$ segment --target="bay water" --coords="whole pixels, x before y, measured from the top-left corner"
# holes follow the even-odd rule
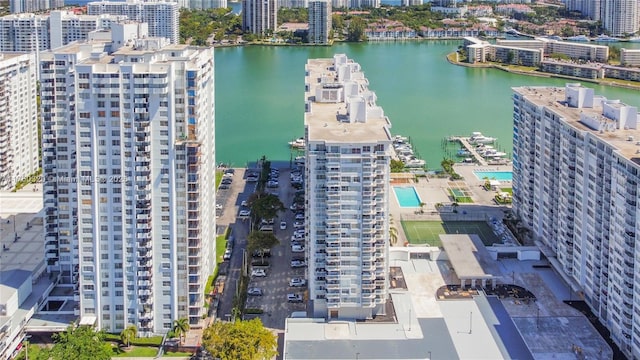
[[[293,155],[286,143],[304,134],[304,67],[309,58],[329,58],[338,53],[343,53],[360,64],[369,82],[369,88],[377,94],[377,104],[381,106],[392,123],[392,133],[409,137],[420,157],[426,160],[429,169],[438,169],[444,156],[455,156],[455,148],[445,145],[444,138],[451,135],[469,135],[475,131],[481,131],[484,135],[498,138],[497,148],[510,154],[512,149],[512,86],[562,86],[570,80],[526,76],[513,74],[494,69],[470,68],[453,65],[447,62],[445,55],[456,50],[462,41],[430,41],[377,42],[350,44],[342,43],[327,47],[301,46],[255,46],[216,48],[216,160],[236,166],[244,166],[264,155],[271,160],[289,161]],[[628,104],[640,107],[640,91],[604,86],[583,82],[585,86],[594,88],[596,93],[611,99],[619,99]]]

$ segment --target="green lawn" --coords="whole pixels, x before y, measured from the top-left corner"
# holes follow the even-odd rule
[[[413,244],[426,244],[433,246],[441,247],[442,244],[439,238],[439,234],[477,234],[482,240],[485,245],[489,245],[500,242],[488,224],[482,221],[459,221],[453,222],[431,221],[401,221],[403,228],[409,242]]]
[[[114,348],[114,353],[113,357],[155,357],[158,352],[158,347],[144,347],[132,346],[131,349],[123,348],[120,349]]]
[[[220,170],[216,170],[215,179],[215,189],[217,189],[221,182],[223,177],[224,172]]]
[[[463,189],[451,188],[453,189],[449,189],[449,192],[454,201],[458,203],[473,203],[472,199],[467,192],[462,190]]]
[[[510,194],[511,195],[513,195],[513,192],[511,187],[507,187],[503,188],[500,188],[501,193],[502,192],[506,192]]]
[[[226,234],[224,235],[220,235],[216,237],[216,260],[218,265],[223,262],[223,257],[226,247],[227,242],[226,238]],[[205,295],[209,294],[213,285],[218,273],[219,267],[216,267],[214,274],[210,275],[207,281],[205,288]]]

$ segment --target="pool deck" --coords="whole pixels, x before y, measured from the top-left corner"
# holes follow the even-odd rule
[[[504,211],[509,209],[509,206],[499,206],[494,202],[495,191],[488,191],[483,188],[484,180],[478,180],[473,172],[478,170],[497,171],[512,171],[512,166],[478,166],[474,164],[457,164],[454,169],[465,179],[459,181],[464,183],[470,191],[474,203],[468,204],[459,204],[457,214],[446,208],[439,212],[435,204],[452,204],[453,200],[449,193],[449,178],[418,178],[417,182],[412,180],[407,183],[393,183],[391,187],[413,187],[424,205],[422,209],[414,207],[401,207],[395,195],[390,200],[390,212],[393,218],[393,225],[398,231],[398,241],[396,246],[403,246],[407,239],[400,222],[406,220],[442,221],[444,217],[448,220],[473,221],[485,220],[491,217],[501,220],[504,215]],[[506,187],[511,187],[511,183],[502,181]]]

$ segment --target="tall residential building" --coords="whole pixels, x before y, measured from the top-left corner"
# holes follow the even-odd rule
[[[21,180],[36,172],[39,167],[39,144],[36,94],[37,88],[35,55],[31,54],[22,54],[0,53],[0,189],[7,190],[11,189]]]
[[[362,8],[379,8],[381,4],[381,0],[349,0],[349,8],[355,9]]]
[[[228,4],[227,0],[186,0],[184,6],[190,9],[202,9],[223,8],[227,8]]]
[[[535,241],[552,264],[571,286],[582,297],[602,323],[611,331],[612,338],[630,358],[640,358],[640,298],[636,295],[640,289],[637,267],[640,251],[637,240],[640,236],[640,196],[637,188],[640,183],[640,138],[638,109],[615,100],[609,100],[594,95],[593,90],[576,84],[567,84],[566,88],[538,87],[520,87],[514,89],[513,211],[532,231]]]
[[[42,51],[52,49],[77,41],[86,40],[90,32],[109,29],[112,23],[126,21],[126,16],[108,15],[79,15],[66,11],[53,11],[48,15],[38,15],[30,14],[8,15],[0,18],[0,51],[32,52],[37,49]]]
[[[388,294],[389,183],[391,151],[390,121],[376,102],[376,94],[368,89],[368,82],[359,65],[342,53],[330,59],[311,59],[306,63],[305,94],[306,186],[307,215],[305,220],[308,231],[307,253],[308,259],[309,300],[313,303],[313,314],[318,317],[346,319],[368,319],[384,313]]]
[[[15,14],[16,13],[20,13],[37,12],[51,9],[60,8],[64,6],[64,0],[9,0],[10,12]]]
[[[601,0],[602,25],[612,36],[628,36],[637,33],[640,29],[640,2],[637,0]]]
[[[192,327],[199,326],[203,312],[205,283],[215,268],[215,239],[214,62],[213,49],[169,44],[167,38],[150,38],[138,33],[146,28],[131,24],[114,24],[113,42],[74,43],[41,55],[41,80],[46,258],[49,272],[59,274],[61,284],[74,289],[80,317],[96,318],[98,328],[116,332],[133,323],[143,336],[168,332],[174,319],[187,318]]]
[[[264,34],[268,32],[268,30],[275,31],[277,24],[277,13],[278,5],[276,0],[242,0],[242,27],[244,31],[249,31],[254,34]]]
[[[308,8],[308,18],[309,26],[308,41],[312,44],[329,44],[329,37],[332,27],[331,3],[330,0],[310,0]]]
[[[31,52],[37,49],[42,50],[46,50],[50,49],[50,40],[49,17],[45,15],[23,14],[18,14],[14,15],[8,15],[0,18],[0,52]]]
[[[169,39],[172,44],[179,44],[179,12],[180,4],[173,2],[167,2],[161,1],[147,2],[136,0],[126,2],[118,1],[101,1],[91,2],[87,4],[87,12],[91,15],[109,14],[114,15],[126,15],[129,20],[141,22],[145,22],[149,24],[149,35],[153,37],[164,37]]]

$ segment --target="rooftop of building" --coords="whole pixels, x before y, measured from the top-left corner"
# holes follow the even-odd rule
[[[595,118],[602,118],[603,107],[601,102],[594,101],[594,107],[584,107],[578,108],[568,106],[565,96],[565,88],[557,87],[531,87],[527,86],[514,88],[515,91],[522,95],[528,100],[538,105],[546,107],[562,117],[565,121],[579,131],[589,134],[606,142],[619,151],[622,156],[636,163],[640,163],[640,140],[640,129],[627,128],[623,127],[618,129],[604,131],[600,130],[595,130],[579,121],[583,115]],[[609,102],[609,105],[616,107],[629,106],[623,103],[613,103]]]
[[[365,122],[349,122],[348,106],[346,101],[328,102],[319,102],[315,101],[316,88],[320,86],[332,86],[339,88],[345,86],[344,82],[339,82],[337,73],[333,58],[326,58],[322,59],[311,59],[307,62],[306,69],[308,73],[306,79],[309,89],[305,93],[305,99],[311,102],[311,111],[305,113],[305,124],[308,130],[308,141],[320,141],[346,143],[373,143],[381,141],[391,141],[391,135],[388,130],[391,126],[389,120],[371,98],[376,98],[368,88],[368,82],[362,72],[351,76],[351,81],[357,82],[358,94],[370,96],[366,101],[367,110],[375,109],[380,111],[372,111],[373,116],[368,116]],[[333,82],[321,82],[322,79],[333,79]],[[354,63],[351,59],[346,63]]]
[[[487,279],[501,275],[501,271],[495,264],[479,236],[475,234],[441,234],[440,238],[445,251],[459,279]]]

